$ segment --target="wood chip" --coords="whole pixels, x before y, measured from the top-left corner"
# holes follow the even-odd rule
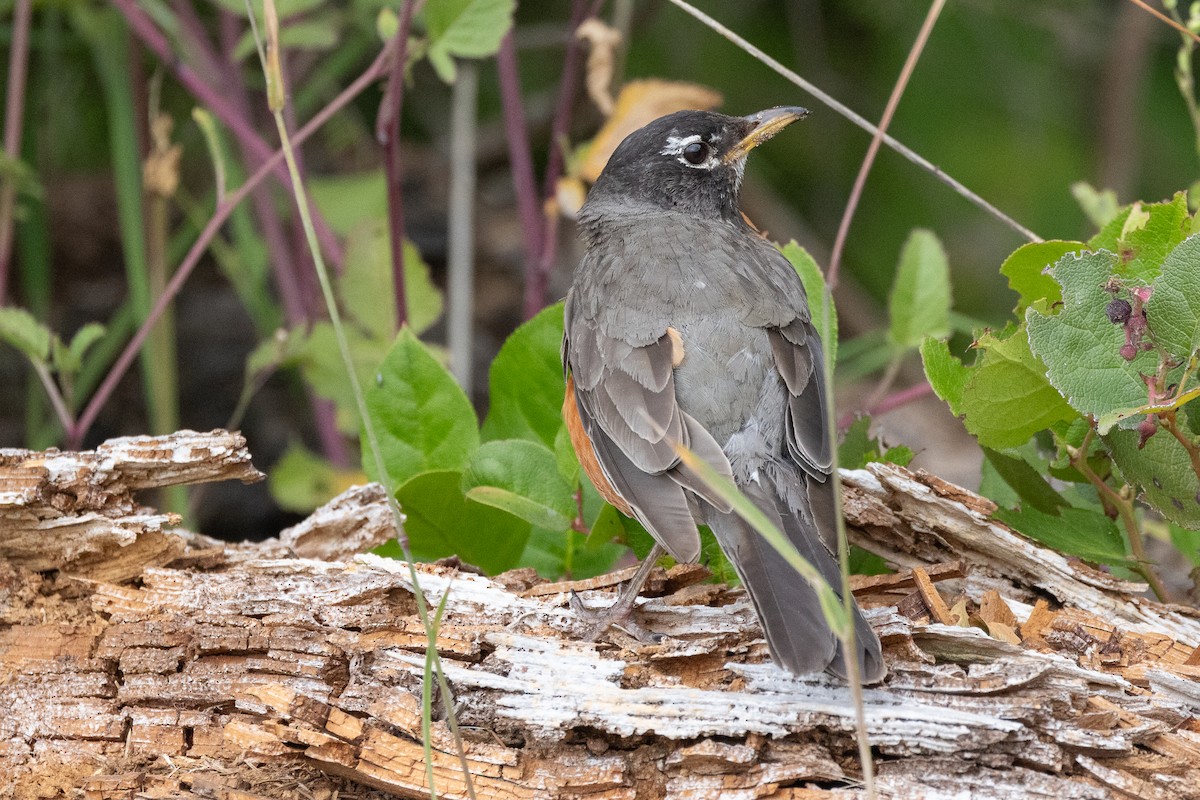
[[[955,625],[957,621],[943,599],[937,591],[926,572],[923,568],[916,568],[912,570],[912,575],[916,588],[932,617],[938,623],[948,625]]]
[[[916,584],[910,568],[895,573],[867,576],[854,575],[850,577],[851,590],[857,596],[862,596],[890,591],[915,589]],[[930,581],[935,582],[964,577],[963,565],[961,561],[952,561],[927,566],[922,568]]]

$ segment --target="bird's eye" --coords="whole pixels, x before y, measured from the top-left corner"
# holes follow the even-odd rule
[[[709,151],[709,147],[706,143],[699,141],[688,144],[682,151],[683,156],[691,165],[699,165],[708,159]]]

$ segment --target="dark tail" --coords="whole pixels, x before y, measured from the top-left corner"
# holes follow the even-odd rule
[[[823,616],[816,592],[767,541],[735,514],[724,514],[709,508],[706,521],[738,573],[754,605],[774,661],[798,675],[826,670],[840,677],[847,678],[845,653]],[[811,496],[807,502],[786,503],[769,478],[739,488],[787,535],[802,556],[816,567],[837,592],[842,582],[836,557],[819,532],[817,525],[829,533],[832,520],[832,488],[807,476],[799,476],[800,491]],[[879,640],[855,603],[855,646],[858,651],[861,678],[864,683],[876,683],[887,674]],[[797,514],[788,505],[799,505],[803,510]]]

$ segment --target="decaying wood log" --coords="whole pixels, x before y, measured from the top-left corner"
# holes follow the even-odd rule
[[[152,532],[130,491],[155,485],[153,458],[162,458],[165,479],[256,476],[238,436],[205,433],[217,464],[184,466],[168,437],[104,452],[139,450],[140,480],[116,456],[53,454],[85,469],[37,471],[38,455],[3,453],[0,476],[0,797],[161,798],[429,797],[421,713],[427,646],[406,564],[341,550],[340,537],[368,547],[388,533],[382,491],[358,488],[279,541],[229,547],[182,532],[173,551],[139,550],[136,572],[123,552]],[[853,535],[901,568],[895,575],[858,579],[855,589],[885,644],[889,678],[866,691],[866,723],[884,796],[907,798],[1200,798],[1200,621],[1194,609],[1165,606],[1138,597],[1140,588],[1048,551],[989,518],[987,500],[934,479],[884,464],[843,474]],[[697,566],[656,569],[635,618],[663,639],[650,645],[614,631],[598,644],[585,643],[566,599],[574,589],[591,607],[613,602],[620,576],[547,584],[525,569],[490,579],[443,565],[417,565],[420,589],[430,604],[447,603],[435,645],[452,689],[463,746],[461,758],[434,688],[428,767],[441,797],[468,797],[462,760],[479,798],[861,798],[849,691],[827,676],[792,677],[770,663],[751,607],[740,590],[705,583]],[[96,513],[133,537],[94,536],[95,528],[69,519]],[[62,494],[77,498],[68,508],[44,501]],[[94,496],[67,487],[103,486]]]

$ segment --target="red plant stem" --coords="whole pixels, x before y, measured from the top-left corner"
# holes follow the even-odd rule
[[[376,120],[376,137],[383,151],[388,204],[389,241],[392,263],[394,298],[398,329],[407,322],[407,305],[404,255],[405,223],[402,184],[403,179],[400,145],[400,121],[403,104],[405,71],[407,59],[407,43],[416,3],[412,0],[403,1],[393,45],[393,58],[387,82]]]
[[[17,0],[14,7],[6,98],[5,102],[4,145],[5,154],[11,162],[16,162],[20,156],[29,45],[29,33],[32,15],[31,0]],[[0,307],[6,304],[11,255],[14,238],[14,218],[16,199],[15,179],[9,179],[0,188]]]
[[[582,46],[575,33],[584,20],[597,14],[603,0],[595,0],[590,4],[585,0],[575,0],[569,25],[559,93],[551,125],[550,147],[547,168],[543,184],[543,196],[548,202],[556,196],[558,182],[564,170],[564,147],[567,141],[572,111],[575,104],[582,60]],[[557,252],[557,214],[547,214],[544,221],[545,232],[541,242],[540,259],[527,265],[531,268],[526,272],[523,311],[525,319],[531,318],[545,306],[550,277]]]
[[[497,66],[501,95],[504,123],[513,182],[524,241],[526,269],[540,260],[543,244],[543,218],[541,213],[528,131],[521,92],[515,43],[512,30],[502,40],[497,57]]]
[[[145,46],[157,56],[183,86],[198,100],[210,109],[252,153],[256,159],[271,161],[275,167],[272,171],[285,187],[291,188],[290,177],[282,162],[273,158],[273,149],[253,128],[246,118],[239,114],[221,91],[211,86],[173,53],[169,42],[146,12],[133,0],[112,0],[113,4],[124,16],[132,31]],[[314,224],[322,249],[333,264],[340,265],[345,257],[341,245],[323,217],[314,212]]]
[[[144,321],[124,349],[74,425],[67,433],[68,446],[78,450],[99,413],[132,363],[150,331],[164,311],[174,299],[206,250],[213,237],[241,201],[285,160],[283,149],[272,153],[252,176],[220,205],[185,257]],[[391,49],[387,46],[364,73],[360,76],[295,134],[293,141],[296,145],[304,141],[323,125],[327,120],[360,94],[383,74]]]
[[[851,223],[863,191],[868,174],[881,147],[899,102],[946,0],[933,0],[890,96],[857,175],[836,235],[825,280],[831,289],[836,288],[841,260]]]

